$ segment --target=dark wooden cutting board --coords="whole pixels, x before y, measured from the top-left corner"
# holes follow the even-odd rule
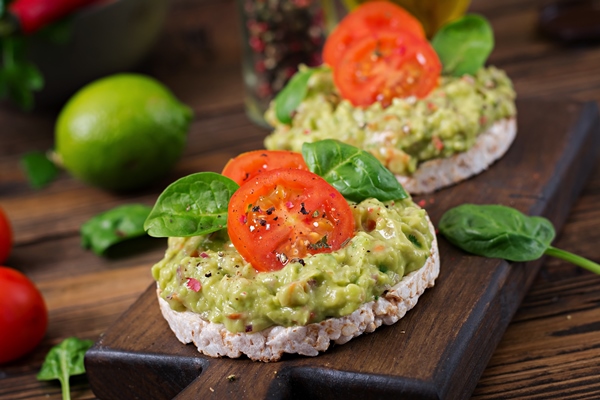
[[[431,399],[456,399],[469,397],[494,350],[539,268],[542,260],[526,263],[513,263],[467,255],[440,238],[441,273],[434,288],[426,291],[415,308],[395,325],[382,327],[374,333],[361,336],[342,346],[334,346],[318,357],[286,356],[278,363],[261,363],[243,359],[214,359],[200,355],[193,345],[184,345],[177,341],[160,314],[153,284],[139,299],[101,338],[87,354],[85,360],[89,380],[95,394],[102,399],[181,399],[211,398],[220,399],[318,399],[329,398],[360,399],[385,397]],[[430,195],[414,198],[423,204],[436,225],[445,210],[466,202],[483,204],[494,203],[512,206],[530,215],[542,215],[550,219],[559,231],[600,152],[600,119],[596,103],[519,101],[518,136],[505,156],[485,172],[465,182]]]

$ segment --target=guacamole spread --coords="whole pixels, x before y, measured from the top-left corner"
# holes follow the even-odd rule
[[[167,301],[174,310],[189,310],[199,314],[208,321],[224,324],[230,332],[256,332],[273,325],[287,326],[304,325],[350,314],[364,303],[374,300],[400,281],[403,276],[422,267],[429,256],[432,239],[425,211],[408,199],[383,203],[375,199],[368,199],[358,204],[351,203],[357,231],[352,239],[338,251],[307,256],[303,259],[292,259],[282,270],[271,272],[258,272],[240,256],[229,240],[226,228],[209,235],[184,238],[170,238],[165,257],[152,268],[153,277],[157,280],[161,297]]]
[[[314,73],[310,78],[308,92],[304,100],[296,110],[291,125],[281,123],[276,119],[273,103],[264,118],[274,127],[274,132],[265,139],[265,148],[270,149],[282,149],[301,151],[302,143],[331,138],[339,140],[371,152],[389,169],[396,175],[411,175],[420,163],[431,159],[447,157],[468,150],[475,142],[477,136],[498,120],[515,116],[515,93],[510,80],[504,72],[494,67],[480,69],[474,76],[451,77],[441,76],[439,86],[424,99],[408,98],[396,98],[389,107],[383,109],[379,102],[365,108],[353,107],[349,101],[341,99],[334,85],[331,70],[325,69]]]

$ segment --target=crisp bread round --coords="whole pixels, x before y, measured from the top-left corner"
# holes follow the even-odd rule
[[[397,179],[410,194],[426,194],[462,181],[483,171],[498,159],[504,155],[514,140],[517,130],[515,117],[497,121],[477,137],[475,144],[467,151],[459,153],[447,158],[430,160],[420,164],[412,176],[395,175]]]
[[[223,324],[213,323],[201,318],[199,314],[189,311],[180,312],[173,310],[157,291],[161,312],[179,341],[185,344],[194,343],[200,353],[213,357],[224,357],[237,358],[244,354],[254,361],[272,362],[280,359],[284,353],[295,353],[307,356],[316,356],[330,347],[331,343],[343,344],[364,333],[373,332],[383,324],[390,325],[395,323],[417,304],[419,297],[428,288],[433,286],[440,270],[439,253],[434,227],[429,220],[429,228],[433,235],[430,255],[423,266],[403,277],[400,282],[376,300],[364,304],[347,316],[336,318],[331,318],[304,326],[295,326],[289,327],[273,326],[259,332],[249,333],[234,333],[227,330]]]

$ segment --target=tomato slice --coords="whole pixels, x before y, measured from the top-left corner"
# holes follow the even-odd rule
[[[339,250],[354,234],[355,223],[351,208],[342,195],[321,177],[309,171],[288,168],[269,171],[257,175],[239,188],[233,195],[229,203],[227,227],[232,243],[246,261],[259,271],[273,271],[282,269],[291,260],[299,260],[308,255]]]
[[[340,22],[327,39],[323,51],[323,61],[334,69],[343,55],[353,43],[366,36],[369,36],[382,30],[405,32],[409,32],[420,38],[425,38],[425,32],[421,24],[417,19],[404,9],[392,3],[385,1],[369,1],[361,5],[351,12]]]
[[[382,31],[375,35],[363,38],[349,48],[340,61],[337,68],[333,71],[334,81],[342,96],[356,106],[367,106],[377,101],[381,102],[384,107],[389,105],[394,97],[404,97],[415,96],[421,99],[437,86],[442,67],[438,57],[434,50],[426,40],[414,36],[406,32],[402,33],[386,31]]]
[[[258,174],[266,171],[281,168],[293,168],[309,170],[303,158],[301,153],[281,150],[256,150],[240,154],[240,155],[228,161],[221,174],[230,178],[240,185],[241,185]]]

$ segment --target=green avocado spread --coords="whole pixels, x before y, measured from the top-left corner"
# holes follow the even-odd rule
[[[321,253],[290,262],[282,270],[271,272],[258,272],[240,256],[229,240],[226,229],[208,235],[185,238],[170,237],[164,258],[152,267],[152,273],[165,300],[177,311],[190,310],[215,323],[222,323],[231,332],[255,332],[274,325],[286,326],[304,325],[350,314],[363,304],[376,299],[400,281],[403,276],[422,267],[429,256],[433,238],[429,228],[426,212],[408,199],[383,203],[375,199],[368,199],[358,204],[350,203],[355,220],[356,230],[354,237],[338,251]]]
[[[516,116],[515,93],[510,80],[503,71],[493,67],[481,68],[474,76],[468,75],[457,77],[442,76],[438,87],[423,99],[410,98],[394,99],[392,104],[384,109],[379,102],[365,108],[354,107],[349,101],[341,99],[334,85],[331,70],[327,69],[315,72],[310,78],[307,95],[294,114],[291,124],[283,124],[276,119],[273,103],[265,115],[266,120],[274,127],[274,131],[265,140],[265,148],[270,149],[282,149],[301,151],[302,143],[326,139],[336,139],[371,152],[389,169],[396,175],[411,175],[420,163],[431,159],[448,157],[456,153],[468,150],[475,142],[477,136],[498,120]]]

